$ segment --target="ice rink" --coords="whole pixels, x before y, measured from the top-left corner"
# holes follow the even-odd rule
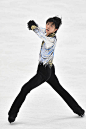
[[[13,101],[19,92],[24,83],[25,83],[36,74],[39,56],[40,49],[42,40],[33,32],[28,30],[27,25],[28,20],[35,20],[39,26],[45,27],[46,21],[49,17],[52,17],[58,15],[62,16],[62,25],[59,29],[57,33],[57,44],[55,50],[54,60],[53,62],[55,66],[56,74],[58,77],[59,81],[64,88],[71,94],[80,105],[84,109],[86,109],[86,1],[84,0],[36,0],[0,0],[0,59],[0,129],[86,129],[86,117],[81,118],[74,114],[70,108],[66,104],[58,94],[46,83],[42,84],[37,88],[31,91],[28,95],[25,102],[23,104],[16,120],[13,124],[9,124],[8,119],[8,112],[11,105]]]

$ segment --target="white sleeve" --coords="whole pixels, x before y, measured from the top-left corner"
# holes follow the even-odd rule
[[[42,32],[45,33],[46,31],[46,29],[41,27],[39,27]]]
[[[53,46],[56,41],[56,38],[54,37],[47,37],[45,31],[46,33],[45,29],[39,28],[41,27],[37,27],[34,29],[33,30],[45,43],[46,49],[48,49]]]

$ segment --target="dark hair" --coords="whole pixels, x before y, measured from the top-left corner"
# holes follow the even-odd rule
[[[46,25],[48,22],[53,22],[54,25],[55,23],[55,28],[58,29],[59,29],[59,28],[62,23],[62,18],[56,17],[57,16],[50,18],[46,21]],[[56,30],[55,33],[57,32]]]

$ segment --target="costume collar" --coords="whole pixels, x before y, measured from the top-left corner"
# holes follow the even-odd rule
[[[48,37],[54,37],[55,35],[55,33],[52,33],[47,36]]]

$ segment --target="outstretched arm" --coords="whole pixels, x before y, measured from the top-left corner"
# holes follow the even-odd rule
[[[56,38],[54,37],[47,37],[45,31],[45,29],[43,29],[36,24],[37,23],[31,22],[27,22],[30,23],[28,26],[29,29],[34,31],[45,43],[46,49],[48,49],[54,45],[56,41]]]

